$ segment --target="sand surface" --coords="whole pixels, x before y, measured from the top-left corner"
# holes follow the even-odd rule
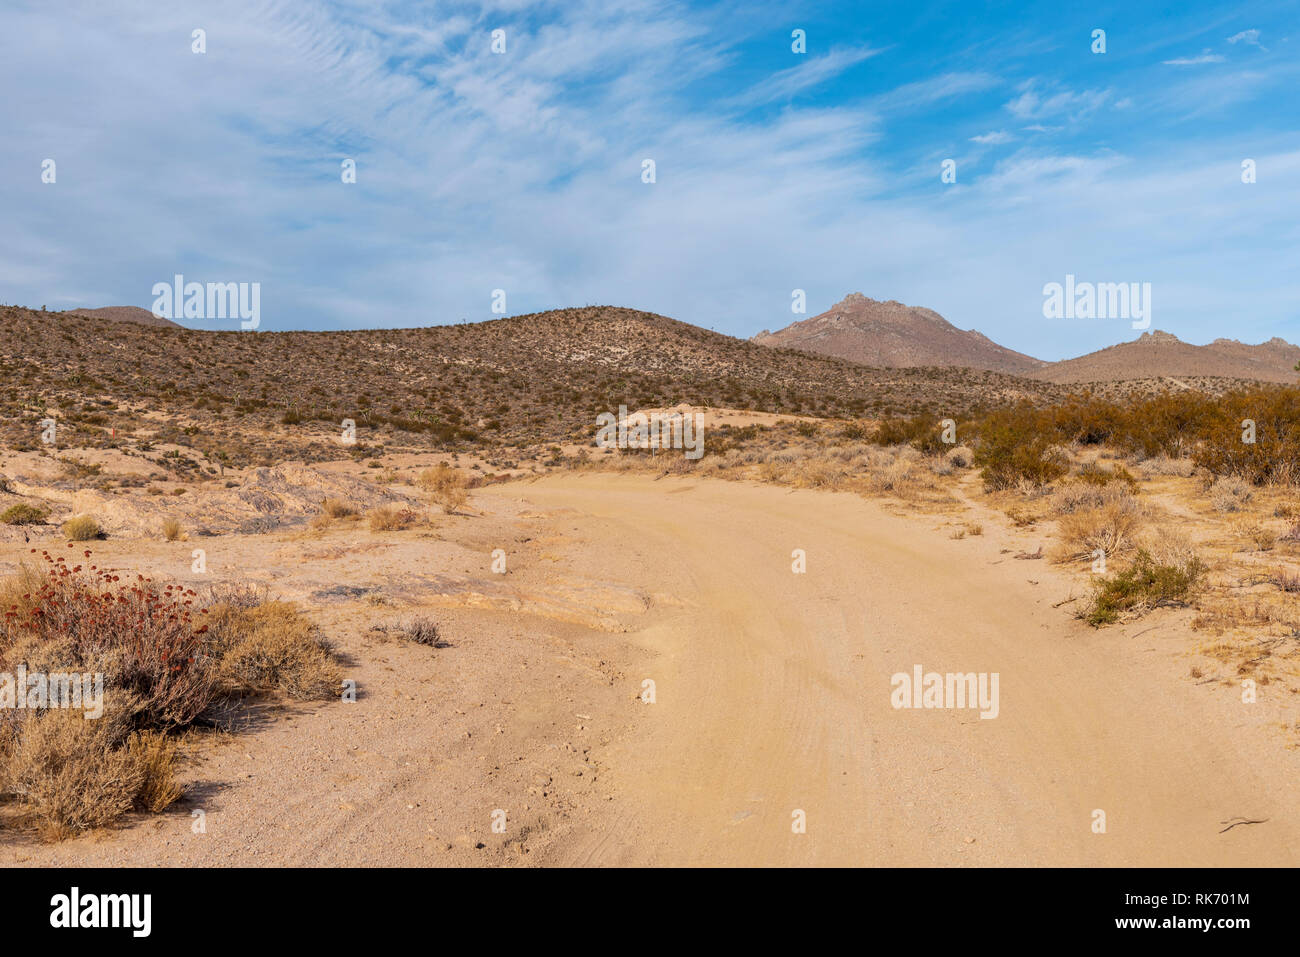
[[[565,474],[479,489],[471,500],[478,514],[441,518],[435,532],[229,535],[206,539],[210,577],[253,578],[306,605],[338,647],[360,691],[358,702],[268,707],[241,734],[199,741],[184,769],[189,796],[162,816],[133,816],[124,827],[50,845],[7,831],[0,839],[0,864],[348,865],[1294,865],[1299,861],[1300,754],[1279,726],[1294,705],[1268,698],[1247,706],[1231,688],[1200,686],[1188,676],[1186,615],[1163,611],[1135,624],[1093,631],[1056,604],[1078,593],[1078,584],[1043,561],[1016,561],[1005,549],[1034,548],[1034,532],[995,528],[978,537],[949,538],[949,517],[905,514],[851,495],[704,480],[601,474]],[[890,678],[917,665],[928,671],[999,673],[999,715],[986,721],[974,710],[894,709]],[[110,541],[94,546],[102,560],[191,581],[189,552],[197,543]],[[430,650],[370,629],[416,613],[440,619],[451,647]],[[507,552],[507,575],[490,571],[495,548]],[[806,552],[807,572],[791,572],[793,549]],[[21,543],[6,543],[0,563],[22,557]],[[654,681],[655,703],[642,701],[644,680]],[[791,832],[796,810],[806,817],[806,833]],[[1092,830],[1096,810],[1105,811],[1106,833]],[[491,829],[497,811],[505,811],[505,832]],[[1261,822],[1222,829],[1237,817]]]

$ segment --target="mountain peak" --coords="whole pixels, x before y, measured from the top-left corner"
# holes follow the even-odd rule
[[[976,331],[961,331],[931,309],[909,306],[896,300],[878,301],[856,291],[850,293],[824,313],[795,323],[773,333],[761,332],[750,340],[762,345],[791,348],[844,358],[871,366],[897,368],[928,366],[961,366],[1027,376],[1044,365],[1041,361],[1001,347]]]
[[[1136,342],[1149,344],[1166,343],[1181,343],[1181,341],[1176,335],[1160,330],[1153,330],[1148,332],[1144,332]]]

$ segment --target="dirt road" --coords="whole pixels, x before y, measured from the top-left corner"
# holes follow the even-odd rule
[[[1294,865],[1299,857],[1300,751],[1295,748],[1294,699],[1277,684],[1261,686],[1258,704],[1242,704],[1239,689],[1190,679],[1187,652],[1202,640],[1187,629],[1187,613],[1161,612],[1134,624],[1095,631],[1073,620],[1065,602],[1079,586],[1046,562],[1014,559],[1044,539],[977,513],[893,514],[897,506],[844,494],[637,474],[567,473],[475,491],[472,512],[442,517],[427,531],[372,533],[362,526],[204,538],[210,577],[260,582],[308,609],[338,648],[359,700],[269,707],[237,735],[197,737],[184,767],[186,798],[162,815],[136,815],[118,828],[45,845],[20,830],[0,829],[0,864],[513,866],[518,865]],[[894,709],[891,676],[924,672],[998,674],[997,717],[985,719],[973,708]],[[97,561],[202,585],[189,569],[192,544],[112,538],[97,545]],[[386,629],[414,614],[434,614],[451,644],[436,650],[392,638]],[[954,527],[981,520],[984,534],[953,538]],[[19,542],[0,553],[10,566],[28,553]],[[509,555],[508,575],[489,569],[500,552]],[[794,550],[804,551],[806,572],[792,572]],[[654,681],[654,704],[640,700],[645,680]],[[503,832],[491,828],[499,810],[509,818]]]
[[[954,540],[933,520],[900,517],[852,496],[703,481],[586,475],[502,487],[490,493],[578,511],[591,549],[635,552],[658,590],[674,591],[690,604],[643,635],[652,654],[644,670],[656,693],[639,731],[606,758],[619,796],[610,826],[564,847],[556,859],[572,864],[1017,865],[1294,865],[1300,855],[1296,752],[1269,719],[1269,703],[1242,705],[1236,692],[1195,686],[1178,656],[1188,632],[1166,616],[1156,628],[1089,629],[1052,605],[1069,595],[1070,582],[1042,562],[1015,561],[1001,551],[1000,533]],[[982,720],[976,710],[894,709],[890,677],[917,665],[928,671],[999,673],[999,716]],[[806,552],[806,573],[792,572],[793,549]],[[806,814],[806,833],[791,832],[796,810]],[[1262,822],[1221,831],[1236,818]],[[1106,832],[1093,831],[1103,811]]]

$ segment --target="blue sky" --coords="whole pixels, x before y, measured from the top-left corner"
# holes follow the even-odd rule
[[[1,11],[0,112],[0,301],[53,308],[152,303],[151,287],[179,273],[199,282],[260,282],[263,330],[412,326],[490,319],[493,289],[505,289],[508,315],[586,303],[635,306],[743,337],[792,322],[791,290],[805,289],[810,317],[853,291],[929,307],[1012,348],[1054,360],[1137,336],[1124,319],[1045,320],[1042,287],[1073,273],[1080,281],[1152,283],[1153,326],[1190,340],[1300,338],[1300,6],[1297,2],[1104,4],[528,2],[487,3],[135,2],[55,4],[8,0]],[[206,30],[207,53],[190,52],[193,29]],[[357,183],[341,182],[343,159],[357,161]],[[41,183],[42,160],[56,160],[57,182]],[[1255,160],[1257,182],[1242,183],[1242,160]],[[805,30],[807,53],[791,51],[793,29]],[[943,160],[956,162],[957,183],[941,182]],[[1106,30],[1106,53],[1092,53],[1093,30]],[[656,183],[641,182],[645,158],[656,161]],[[505,30],[506,53],[491,52],[494,29]]]

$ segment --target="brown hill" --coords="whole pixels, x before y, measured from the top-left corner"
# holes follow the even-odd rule
[[[896,301],[881,302],[853,292],[826,312],[771,333],[764,330],[750,340],[756,344],[791,348],[841,358],[871,366],[887,368],[905,368],[927,366],[975,368],[1023,376],[1035,376],[1047,363],[998,345],[975,330],[961,331],[931,309],[907,306]]]
[[[84,441],[112,443],[115,435],[136,427],[154,430],[157,442],[193,447],[237,465],[286,458],[286,445],[298,456],[328,458],[348,453],[336,441],[345,418],[356,421],[359,446],[463,449],[557,443],[593,434],[599,412],[690,405],[836,417],[925,412],[957,415],[977,405],[1024,399],[1047,402],[1066,393],[1061,386],[973,369],[878,369],[799,351],[767,348],[654,314],[613,307],[566,309],[487,322],[420,328],[324,332],[242,332],[160,328],[9,307],[0,312],[0,421],[0,441],[20,447],[39,447],[39,419],[53,416]]]
[[[1161,331],[1144,332],[1137,340],[1122,343],[1079,357],[1048,365],[1037,376],[1045,380],[1065,384],[1161,377],[1176,379],[1214,377],[1293,384],[1297,379],[1296,363],[1300,361],[1300,348],[1277,338],[1258,345],[1250,345],[1227,339],[1218,339],[1208,345],[1198,346],[1182,341],[1172,334]]]
[[[177,328],[182,328],[179,324],[168,319],[155,316],[150,310],[132,306],[114,306],[91,309],[67,310],[72,314],[121,322],[130,322],[147,326]]]

